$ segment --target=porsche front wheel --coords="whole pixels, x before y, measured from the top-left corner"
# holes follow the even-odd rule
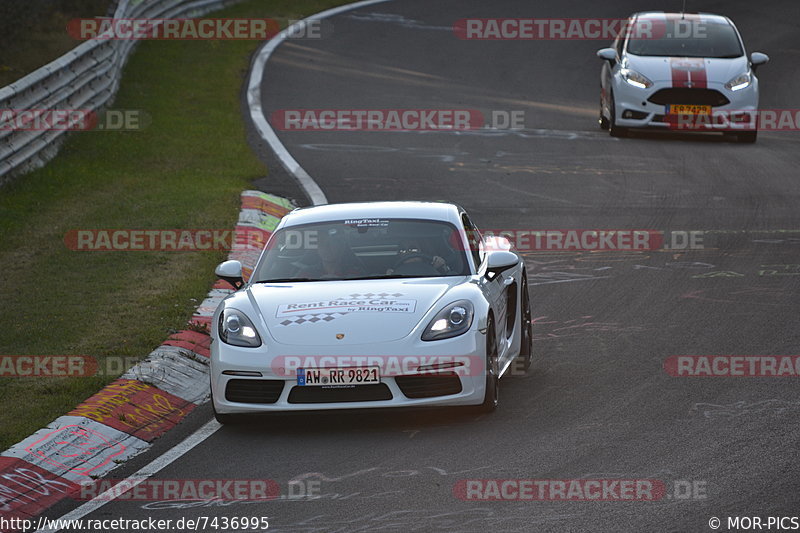
[[[533,352],[532,341],[532,314],[528,289],[527,276],[523,274],[521,290],[520,336],[520,349],[518,358],[520,362],[518,367],[524,372],[528,371],[531,365]]]
[[[492,317],[489,317],[487,325],[486,342],[486,379],[484,400],[479,409],[482,413],[490,413],[494,411],[498,405],[499,395],[499,379],[498,356],[496,339],[494,323]]]

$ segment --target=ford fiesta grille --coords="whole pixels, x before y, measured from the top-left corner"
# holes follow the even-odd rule
[[[277,402],[283,389],[284,384],[283,380],[234,379],[233,379],[228,381],[225,392],[225,397],[227,401],[241,403],[264,404],[271,404]]]
[[[444,374],[408,376],[399,376],[395,378],[396,383],[406,397],[414,399],[419,398],[427,398],[461,393],[462,389],[461,381],[457,375],[453,373],[446,373]]]
[[[724,95],[718,91],[712,89],[698,88],[668,88],[657,91],[647,99],[652,103],[662,105],[700,105],[723,106],[730,103],[729,99]]]
[[[360,385],[341,387],[299,386],[294,386],[289,395],[288,402],[293,404],[314,403],[364,402],[369,401],[374,401],[391,400],[393,397],[388,387],[383,383],[378,384]]]

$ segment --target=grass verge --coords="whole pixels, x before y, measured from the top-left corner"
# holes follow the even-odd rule
[[[63,239],[70,229],[153,229],[192,228],[231,229],[237,218],[240,192],[266,171],[248,147],[239,101],[241,87],[246,78],[250,55],[260,43],[252,41],[153,41],[141,43],[126,67],[114,108],[143,110],[153,118],[144,131],[118,132],[85,132],[71,136],[57,157],[43,168],[21,177],[0,190],[0,263],[4,267],[1,287],[0,355],[89,355],[98,359],[102,368],[108,358],[145,357],[173,331],[184,328],[194,308],[213,284],[213,269],[226,252],[76,252],[68,250]],[[0,378],[0,451],[7,448],[68,411],[115,378],[109,376],[82,378]],[[219,17],[272,17],[280,20],[300,18],[346,1],[322,0],[251,0],[208,16]]]

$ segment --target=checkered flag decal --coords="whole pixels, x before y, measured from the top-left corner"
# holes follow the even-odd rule
[[[346,312],[335,312],[331,313],[311,313],[303,315],[294,316],[286,319],[280,322],[280,325],[285,326],[296,325],[303,324],[307,322],[314,323],[321,322],[329,322],[347,314]]]

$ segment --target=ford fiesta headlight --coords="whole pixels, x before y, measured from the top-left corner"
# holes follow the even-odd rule
[[[423,333],[422,340],[426,341],[439,340],[454,337],[462,334],[469,330],[473,321],[474,311],[472,303],[466,300],[460,300],[449,305],[436,314]]]
[[[231,345],[245,347],[259,347],[261,344],[261,340],[252,322],[244,313],[233,308],[226,308],[220,315],[218,327],[220,339],[224,342]]]
[[[620,69],[620,74],[625,81],[629,84],[633,86],[641,89],[645,89],[653,86],[653,82],[643,75],[634,70],[626,68]]]
[[[741,90],[747,88],[752,82],[752,77],[749,71],[734,78],[724,85],[728,90],[735,91]]]

